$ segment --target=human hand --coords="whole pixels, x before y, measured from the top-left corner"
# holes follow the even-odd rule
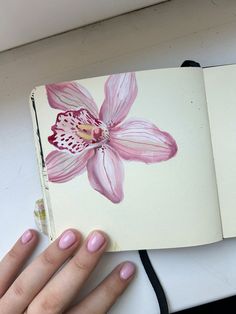
[[[23,265],[32,253],[38,242],[38,235],[36,231],[32,230],[27,230],[2,260],[0,263],[0,313],[3,314],[56,314],[60,313],[73,314],[103,314],[107,312],[127,287],[134,276],[135,268],[133,264],[129,262],[125,262],[119,265],[91,292],[77,305],[71,307],[71,304],[78,295],[81,288],[98,263],[106,248],[109,240],[107,235],[100,231],[93,231],[82,244],[82,238],[79,232],[73,229],[70,229],[66,231],[56,240],[28,266],[22,271]]]

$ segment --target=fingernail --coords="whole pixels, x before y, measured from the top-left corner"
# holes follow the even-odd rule
[[[33,237],[33,233],[29,230],[25,231],[21,237],[21,243],[24,244],[28,243],[32,238]]]
[[[135,272],[135,268],[134,264],[130,262],[126,262],[122,267],[120,271],[120,278],[126,280],[130,278],[134,273]]]
[[[76,235],[70,230],[69,230],[65,232],[61,237],[59,241],[59,245],[58,243],[60,249],[66,249],[73,245],[75,243],[76,239]]]
[[[89,252],[95,252],[99,250],[102,247],[105,242],[105,240],[104,236],[100,233],[96,231],[94,232],[93,232],[89,239],[88,243],[87,244],[87,248]]]

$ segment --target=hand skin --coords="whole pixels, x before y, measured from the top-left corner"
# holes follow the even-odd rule
[[[68,229],[57,239],[30,264],[23,270],[24,264],[30,256],[37,245],[38,241],[38,233],[34,230],[27,230],[0,262],[0,314],[57,314],[61,313],[70,314],[106,314],[118,298],[125,290],[134,277],[135,271],[135,267],[133,263],[129,262],[124,262],[119,265],[93,290],[78,304],[71,306],[72,303],[78,295],[81,288],[98,263],[101,257],[105,251],[109,240],[105,232],[94,230],[84,242],[78,230]]]

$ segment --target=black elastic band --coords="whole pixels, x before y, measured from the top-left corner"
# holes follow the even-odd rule
[[[160,312],[162,314],[169,314],[168,304],[167,301],[166,296],[161,284],[153,267],[149,258],[148,254],[146,250],[139,250],[139,254],[140,258],[145,270],[151,284],[154,290],[159,304]],[[200,67],[202,66],[198,63],[194,61],[190,60],[186,60],[182,63],[181,67]]]
[[[154,290],[159,304],[160,312],[162,314],[169,314],[168,304],[167,301],[165,293],[159,280],[152,265],[147,252],[146,250],[139,250],[139,255],[147,275],[152,286]]]
[[[200,63],[197,62],[192,60],[185,60],[181,65],[181,67],[201,67]]]

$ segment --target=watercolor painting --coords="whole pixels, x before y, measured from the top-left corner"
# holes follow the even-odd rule
[[[137,96],[138,90],[135,72],[110,75],[105,83],[104,90],[105,98],[99,110],[92,96],[88,90],[77,82],[70,82],[46,85],[47,98],[50,106],[60,111],[57,115],[55,123],[51,128],[53,134],[48,137],[48,142],[56,148],[47,155],[46,162],[48,177],[51,182],[64,183],[87,171],[88,178],[92,188],[114,203],[120,203],[124,197],[123,185],[124,181],[124,169],[123,160],[142,162],[148,164],[166,161],[175,156],[177,152],[177,145],[174,139],[169,133],[162,131],[151,122],[141,119],[132,118],[125,120]]]

